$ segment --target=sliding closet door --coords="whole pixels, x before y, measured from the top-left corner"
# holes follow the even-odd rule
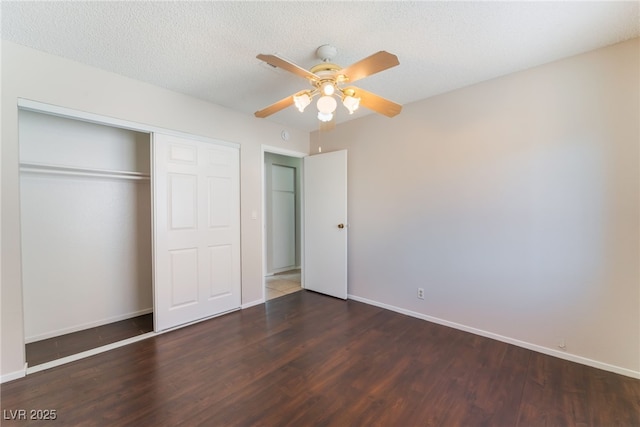
[[[154,312],[155,330],[159,331],[235,309],[240,307],[240,216],[239,193],[239,148],[159,134],[153,134],[154,259]]]

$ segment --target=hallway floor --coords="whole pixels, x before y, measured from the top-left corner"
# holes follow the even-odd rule
[[[297,269],[276,274],[265,278],[266,294],[266,301],[293,293],[301,290],[301,269]]]

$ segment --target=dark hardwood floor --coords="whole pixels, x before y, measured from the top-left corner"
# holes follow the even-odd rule
[[[153,313],[132,318],[52,338],[26,344],[26,357],[28,366],[35,366],[47,362],[120,341],[153,331]]]
[[[343,301],[302,290],[256,306],[6,383],[1,386],[2,425],[129,426],[570,426],[640,426],[640,381],[573,363],[353,301]],[[5,419],[16,410],[56,410],[56,420],[44,422]]]

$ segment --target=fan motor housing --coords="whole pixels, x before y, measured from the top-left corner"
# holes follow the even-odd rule
[[[347,80],[346,76],[338,73],[343,68],[336,64],[325,62],[326,63],[321,63],[314,66],[310,69],[310,72],[317,75],[320,79],[320,81],[313,84],[316,86],[320,86],[322,82],[329,80],[333,81],[335,84],[344,82]]]
[[[325,62],[327,63],[321,63],[314,66],[309,71],[320,76],[322,76],[321,72],[322,73],[330,72],[333,73],[342,69],[339,65],[331,63]]]

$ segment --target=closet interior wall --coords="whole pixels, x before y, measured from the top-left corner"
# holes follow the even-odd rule
[[[25,341],[29,343],[149,313],[153,307],[152,290],[150,169],[150,134],[22,110],[19,116],[20,178],[23,287]]]

